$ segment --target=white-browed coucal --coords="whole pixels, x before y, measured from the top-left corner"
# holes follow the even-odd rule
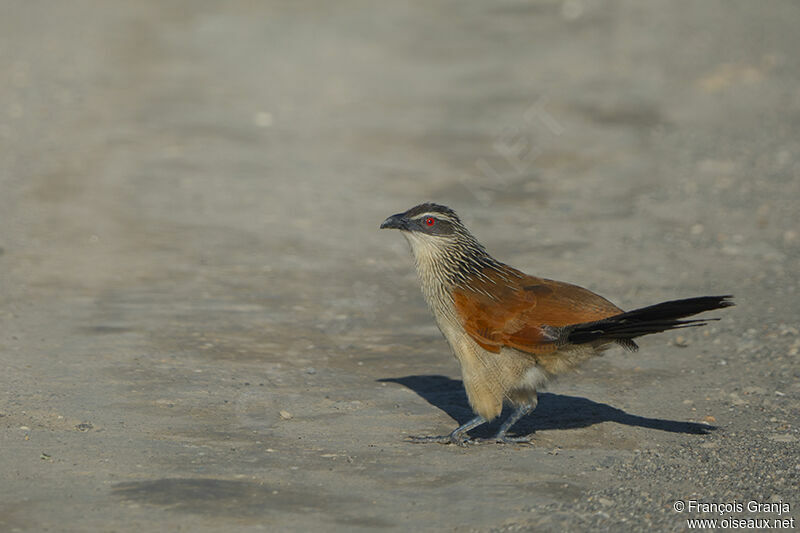
[[[567,283],[530,276],[493,258],[466,228],[452,209],[438,204],[426,203],[387,218],[379,227],[399,229],[410,243],[423,293],[443,334],[451,346],[461,366],[463,383],[475,417],[446,436],[413,438],[419,442],[439,442],[463,445],[470,441],[468,431],[499,416],[505,402],[516,408],[493,438],[499,442],[526,442],[528,437],[511,438],[506,433],[519,420],[537,406],[537,391],[552,377],[572,368],[615,343],[629,350],[637,350],[634,338],[663,331],[703,325],[710,319],[684,319],[702,312],[731,306],[730,296],[706,296],[670,301],[626,312],[602,297],[584,288]]]

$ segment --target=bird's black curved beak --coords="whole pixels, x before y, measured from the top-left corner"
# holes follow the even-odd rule
[[[404,230],[408,228],[408,221],[405,217],[403,213],[399,213],[401,214],[396,214],[389,217],[380,225],[380,229],[399,229]]]

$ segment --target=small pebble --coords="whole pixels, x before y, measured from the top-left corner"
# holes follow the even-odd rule
[[[293,415],[289,412],[285,410],[281,410],[279,413],[280,417],[285,420],[288,420],[293,418]]]

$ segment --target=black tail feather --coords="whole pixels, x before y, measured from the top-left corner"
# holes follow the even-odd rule
[[[683,320],[679,319],[707,311],[733,306],[731,294],[723,296],[706,296],[665,302],[612,316],[602,320],[571,326],[567,329],[566,335],[567,343],[580,344],[603,340],[616,341],[631,348],[636,345],[630,340],[636,337],[676,329],[703,326],[717,318]]]

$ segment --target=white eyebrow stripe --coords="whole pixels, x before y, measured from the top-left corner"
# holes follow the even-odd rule
[[[414,216],[410,219],[413,220],[421,219],[427,217],[431,217],[438,218],[443,220],[452,221],[452,219],[446,214],[441,213],[437,212],[427,212]]]

